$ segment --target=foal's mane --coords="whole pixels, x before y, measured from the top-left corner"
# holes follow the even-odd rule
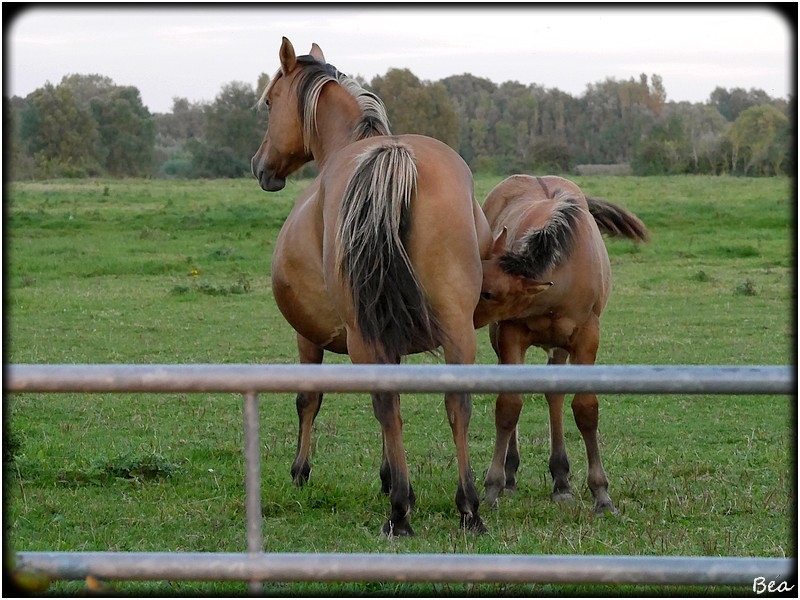
[[[571,193],[558,190],[553,198],[558,202],[549,220],[542,228],[528,230],[517,243],[518,251],[509,251],[501,255],[499,259],[501,268],[507,273],[513,275],[522,275],[536,280],[569,256],[574,244],[575,230],[583,209]]]
[[[376,94],[365,89],[354,79],[339,71],[331,64],[321,63],[309,55],[297,56],[297,61],[303,68],[298,80],[297,89],[298,110],[301,120],[305,149],[310,152],[309,142],[317,132],[317,121],[316,116],[319,97],[323,86],[330,82],[337,83],[351,94],[356,100],[363,114],[353,131],[353,141],[377,135],[390,135],[389,123],[384,104]],[[259,99],[258,106],[264,106],[269,93],[282,74],[279,69]]]

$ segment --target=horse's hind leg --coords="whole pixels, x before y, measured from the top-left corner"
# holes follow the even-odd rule
[[[317,392],[299,392],[296,397],[296,405],[299,422],[299,429],[296,456],[291,467],[291,474],[295,485],[302,486],[307,482],[311,469],[309,458],[311,435],[314,421],[320,409],[323,395]],[[324,350],[320,347],[298,334],[297,339],[300,362],[304,364],[319,364],[323,362]]]
[[[380,472],[382,484],[382,491],[388,491],[391,509],[389,517],[382,527],[382,533],[388,536],[413,536],[414,532],[410,524],[410,515],[415,499],[409,476],[406,456],[402,436],[402,428],[403,424],[400,409],[400,399],[398,393],[372,393],[372,401],[374,414],[380,425],[383,443],[383,454]],[[376,353],[364,343],[360,335],[353,330],[348,329],[347,346],[352,363],[399,363],[401,357],[397,356],[392,360],[377,360]]]
[[[572,409],[576,424],[582,435],[586,448],[588,463],[588,485],[594,497],[596,513],[610,512],[617,513],[608,494],[608,480],[602,464],[597,436],[599,416],[599,405],[596,395],[589,393],[579,393],[574,396],[572,403]],[[571,354],[571,363],[576,364],[582,364],[591,365],[595,363],[596,355],[599,344],[599,319],[593,315],[591,320],[583,327],[576,338],[577,342]]]
[[[461,527],[476,533],[483,533],[487,530],[479,514],[480,499],[474,481],[474,477],[470,462],[468,443],[468,432],[472,410],[472,399],[470,393],[446,393],[445,398],[445,406],[455,445],[458,465],[459,480],[455,501],[460,514]],[[450,329],[444,349],[446,364],[471,364],[475,363],[477,340],[471,321],[464,322],[462,329]],[[471,319],[471,311],[468,316]]]
[[[553,490],[551,497],[555,502],[572,501],[574,497],[569,480],[570,467],[566,450],[563,425],[563,408],[565,393],[547,393],[545,396],[548,404],[550,431],[550,441],[551,449],[549,461],[549,468],[553,481]],[[548,352],[548,365],[562,365],[566,363],[569,355],[564,349],[556,348]]]
[[[385,488],[387,481],[385,475],[387,470],[391,484],[389,491],[391,510],[389,518],[382,528],[382,532],[388,536],[414,536],[410,523],[410,515],[414,502],[414,492],[410,483],[405,452],[402,440],[402,422],[398,395],[390,393],[379,393],[372,396],[374,414],[381,426],[383,441],[384,455],[381,470],[382,484]]]

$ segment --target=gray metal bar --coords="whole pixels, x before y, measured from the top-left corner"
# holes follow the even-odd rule
[[[756,578],[792,585],[796,583],[796,559],[778,558],[719,557],[540,555],[396,554],[342,554],[268,553],[264,554],[196,553],[20,552],[17,556],[19,568],[43,571],[55,579],[83,580],[88,574],[111,580],[240,580],[340,582],[547,583],[686,585],[738,585],[752,587]]]
[[[4,384],[6,392],[293,392],[305,391],[342,392],[451,392],[455,391],[479,393],[512,392],[593,392],[597,393],[792,394],[797,392],[794,367],[782,366],[686,366],[606,365],[585,366],[505,365],[234,365],[97,365],[15,364],[6,366]]]
[[[261,503],[261,479],[258,396],[255,392],[249,392],[244,395],[244,447],[246,468],[245,481],[246,502],[247,540],[248,551],[252,556],[262,553],[263,543]],[[251,579],[249,587],[251,595],[261,595],[263,591],[263,583],[257,579]]]

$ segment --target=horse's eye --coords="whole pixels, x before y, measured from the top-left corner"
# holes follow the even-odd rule
[[[482,299],[487,300],[492,300],[493,296],[494,295],[490,292],[481,292],[481,294],[480,295]]]

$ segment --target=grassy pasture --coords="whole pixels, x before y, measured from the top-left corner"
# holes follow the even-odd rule
[[[426,552],[674,555],[795,556],[795,404],[788,397],[615,395],[601,397],[601,449],[619,516],[592,517],[582,440],[569,417],[566,430],[577,502],[559,507],[549,501],[547,409],[541,394],[527,397],[521,421],[522,461],[517,494],[503,497],[498,511],[482,511],[490,534],[478,537],[461,533],[453,500],[456,482],[453,443],[439,394],[403,397],[404,434],[417,501],[412,520],[417,538],[387,541],[378,534],[389,504],[379,491],[380,434],[367,396],[328,394],[315,428],[311,480],[305,488],[294,488],[288,472],[295,449],[296,421],[293,394],[262,395],[261,424],[265,549],[286,552]],[[265,194],[254,181],[98,181],[9,184],[5,196],[5,359],[7,363],[296,363],[294,336],[270,297],[269,268],[274,238],[304,182],[291,182],[281,193]],[[10,549],[45,551],[245,551],[241,397],[222,394],[19,394],[6,397],[4,449],[13,455],[5,470],[5,535]],[[598,362],[609,364],[793,364],[796,344],[794,315],[793,192],[790,180],[711,177],[576,177],[586,192],[621,204],[636,212],[650,228],[653,240],[645,246],[608,239],[615,289],[605,314]],[[480,595],[642,594],[675,590],[565,586],[318,585],[276,584],[265,588],[269,594]],[[470,449],[479,482],[492,454],[494,396],[475,395]],[[118,584],[117,589],[130,594],[247,594],[244,583],[155,582]],[[479,333],[479,362],[492,364],[495,360],[484,330]],[[475,195],[483,198],[501,178],[478,176]],[[56,594],[78,593],[81,583],[65,582],[50,587]],[[741,593],[746,590],[681,589],[680,593]],[[544,363],[544,353],[531,349],[528,362]],[[331,354],[326,362],[348,362]],[[410,361],[434,362],[426,355]]]

